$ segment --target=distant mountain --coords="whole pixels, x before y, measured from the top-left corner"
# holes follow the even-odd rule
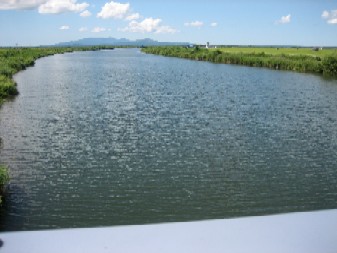
[[[118,39],[114,38],[84,38],[79,40],[67,42],[62,42],[55,45],[58,46],[94,46],[98,45],[117,46],[163,46],[182,45],[189,45],[192,43],[186,42],[161,42],[153,40],[148,38],[132,41],[125,38]]]

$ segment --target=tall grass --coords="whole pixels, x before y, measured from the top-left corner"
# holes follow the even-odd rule
[[[283,53],[275,48],[276,53],[270,53],[270,50],[262,51],[259,47],[258,51],[251,47],[250,50],[243,50],[237,47],[236,51],[232,50],[228,51],[225,49],[206,49],[197,47],[193,48],[173,47],[149,47],[142,49],[144,51],[142,52],[167,56],[185,58],[200,61],[208,61],[216,63],[237,64],[255,67],[265,67],[278,70],[287,70],[299,72],[305,72],[323,74],[329,76],[337,76],[337,56],[336,51],[332,50],[329,53],[319,54],[313,51],[306,50],[306,52],[311,54],[301,54],[304,52],[300,50],[295,54]]]

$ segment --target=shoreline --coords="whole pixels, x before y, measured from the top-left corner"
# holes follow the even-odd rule
[[[292,53],[290,49],[268,48],[228,48],[208,49],[197,47],[192,48],[176,47],[149,47],[142,49],[142,52],[150,54],[159,55],[169,57],[175,57],[198,61],[203,61],[221,64],[226,64],[241,65],[251,67],[262,67],[275,70],[281,70],[292,71],[302,73],[310,73],[323,75],[323,76],[337,78],[337,51],[333,49],[327,49],[323,53],[311,51],[311,52],[306,49],[295,49]]]
[[[58,54],[70,53],[77,51],[87,51],[110,50],[114,49],[116,47],[108,46],[90,46],[86,47],[43,47],[21,48],[0,48],[0,107],[3,102],[8,98],[14,97],[19,94],[14,79],[13,80],[14,75],[30,66],[34,66],[35,62],[37,59]]]
[[[16,82],[14,80],[14,75],[30,66],[34,66],[35,62],[39,59],[44,57],[51,56],[56,54],[60,54],[69,53],[77,51],[87,51],[110,50],[114,49],[114,47],[104,46],[92,46],[90,47],[69,47],[59,48],[55,47],[37,48],[0,48],[0,110],[3,103],[8,99],[14,98],[19,93]],[[4,164],[0,164],[1,174],[1,178],[5,178],[0,181],[0,206],[2,201],[1,200],[3,197],[3,189],[5,186],[9,179],[7,166]],[[1,135],[0,137],[0,144],[1,142]]]

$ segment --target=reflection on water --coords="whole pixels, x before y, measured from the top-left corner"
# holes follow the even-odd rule
[[[112,51],[74,53],[39,59],[34,67],[16,75],[20,94],[15,100],[3,104],[0,113],[0,134],[3,140],[0,156],[1,163],[9,164],[12,178],[7,201],[1,211],[0,226],[1,230],[25,230],[72,227],[85,227],[193,220],[337,208],[337,81],[328,81],[316,76],[254,68],[214,64],[147,55],[133,49],[117,49]]]

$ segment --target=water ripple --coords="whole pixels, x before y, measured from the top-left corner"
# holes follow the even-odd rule
[[[337,208],[337,131],[337,83],[316,76],[236,66],[221,65],[140,54],[137,49],[74,53],[39,59],[35,67],[20,73],[15,77],[21,94],[1,107],[0,124],[2,143],[0,154],[1,163],[9,164],[12,178],[6,202],[1,211],[0,230],[24,230],[69,227],[83,227],[193,220]]]

